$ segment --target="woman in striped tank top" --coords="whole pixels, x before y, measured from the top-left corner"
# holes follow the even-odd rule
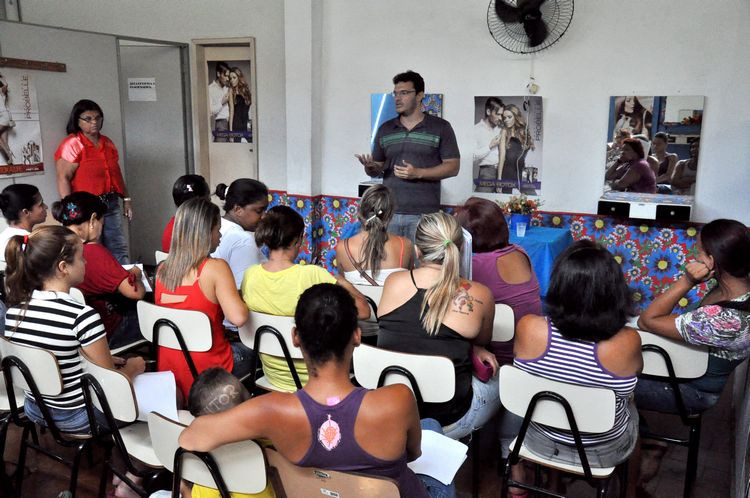
[[[641,342],[637,330],[625,326],[630,306],[630,296],[620,267],[606,249],[588,240],[581,240],[570,246],[557,260],[553,269],[547,299],[547,316],[527,315],[517,324],[514,366],[538,376],[568,383],[610,389],[615,392],[616,410],[614,426],[607,432],[598,434],[584,433],[582,439],[590,465],[594,467],[607,467],[616,465],[627,459],[635,447],[638,434],[638,417],[632,398],[637,374],[642,370]],[[581,464],[570,432],[551,428],[531,423],[524,442],[529,450],[546,458],[564,463]],[[513,475],[522,479],[522,471],[519,464]]]

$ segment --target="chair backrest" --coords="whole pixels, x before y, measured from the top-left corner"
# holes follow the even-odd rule
[[[85,302],[85,298],[82,292],[82,291],[77,288],[73,287],[71,287],[69,293],[72,298],[78,302],[82,304],[86,304]]]
[[[155,264],[158,265],[162,262],[168,257],[169,253],[157,250],[155,252]]]
[[[16,357],[27,367],[41,395],[53,396],[58,395],[62,392],[63,384],[57,361],[53,353],[43,349],[15,343],[0,337],[0,356],[4,361],[10,357]],[[29,386],[17,368],[11,368],[12,381],[14,388],[29,390]]]
[[[611,390],[564,383],[533,375],[510,365],[503,365],[499,371],[500,399],[504,408],[523,418],[532,399],[537,393],[548,392],[556,393],[566,399],[572,410],[579,432],[600,433],[605,432],[613,427],[615,414],[615,393]],[[532,419],[535,422],[558,429],[571,430],[565,411],[559,402],[543,399],[537,403]]]
[[[412,354],[392,351],[362,344],[354,349],[353,361],[355,377],[362,386],[371,389],[377,388],[381,373],[387,368],[393,366],[401,367],[410,372],[416,381],[423,401],[428,403],[445,402],[450,401],[455,393],[455,369],[451,360],[443,356]],[[394,372],[386,375],[385,385],[397,383],[402,383],[412,387],[406,377]]]
[[[492,341],[505,342],[512,340],[514,337],[515,325],[515,321],[513,309],[508,305],[500,303],[495,303],[495,313],[493,327]]]
[[[378,322],[377,312],[383,290],[383,286],[376,286],[360,284],[353,284],[356,289],[364,295],[367,299],[372,301],[370,304],[372,309],[371,316],[365,321],[372,322]]]
[[[138,408],[134,390],[132,385],[128,377],[120,371],[102,367],[94,363],[88,358],[84,352],[81,352],[82,359],[81,363],[84,374],[91,374],[98,382],[102,389],[114,418],[124,422],[134,422],[138,416]],[[103,411],[98,398],[93,396],[93,402],[96,408]]]
[[[0,413],[7,412],[11,409],[5,382],[4,376],[0,375]],[[19,389],[18,387],[14,386],[14,394],[17,407],[21,407],[24,403],[25,397],[23,390]]]
[[[156,305],[140,300],[137,304],[137,311],[139,324],[142,336],[150,342],[154,342],[154,326],[161,319],[169,320],[180,330],[188,351],[203,352],[210,350],[212,343],[212,334],[211,325],[207,315],[199,311],[175,309]],[[159,345],[173,349],[181,350],[180,345],[175,335],[170,327],[164,323],[159,326]]]
[[[706,373],[708,366],[708,347],[691,345],[681,341],[671,339],[645,331],[639,330],[642,346],[652,345],[662,349],[670,358],[677,379],[693,379],[702,377]],[[642,374],[647,375],[665,377],[669,376],[664,356],[658,352],[650,351],[646,348],[643,352],[643,367]]]
[[[219,469],[225,484],[230,492],[251,494],[263,492],[267,482],[265,460],[260,446],[251,440],[224,445],[210,452]],[[186,426],[152,411],[147,418],[153,448],[162,465],[170,471],[174,471],[174,456],[179,447],[178,438]],[[216,488],[218,487],[206,466],[195,456],[189,453],[182,454],[181,478],[208,487]]]
[[[396,498],[400,496],[397,484],[391,479],[321,469],[313,467],[300,467],[293,464],[272,448],[264,448],[269,466],[276,469],[287,496],[331,496],[340,497],[375,496],[383,498]]]
[[[260,336],[258,345],[255,344],[256,339],[256,335],[261,327],[268,327],[277,331],[283,339],[288,349],[291,359],[303,359],[302,350],[292,345],[292,329],[294,326],[294,317],[280,316],[251,311],[248,320],[245,325],[239,328],[239,334],[241,342],[250,348],[257,349],[257,352],[281,357],[285,356],[280,342],[271,334],[264,333]]]

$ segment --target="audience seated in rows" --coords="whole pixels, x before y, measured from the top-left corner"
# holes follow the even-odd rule
[[[135,342],[141,337],[136,310],[136,301],[143,298],[146,292],[141,279],[143,274],[140,269],[134,266],[129,270],[124,269],[108,249],[99,242],[103,227],[103,216],[107,209],[106,205],[99,197],[87,192],[75,192],[52,204],[52,212],[55,219],[63,225],[71,229],[83,241],[83,255],[86,262],[85,279],[78,285],[88,304],[98,312],[105,327],[110,347],[115,348]]]
[[[335,277],[322,267],[306,264],[298,264],[294,262],[300,250],[304,235],[304,220],[298,213],[288,206],[277,206],[270,209],[260,221],[255,232],[255,239],[259,247],[266,246],[269,252],[268,261],[251,267],[245,272],[241,288],[242,298],[251,312],[258,312],[281,316],[293,316],[299,296],[308,288],[319,283],[338,283],[351,293],[356,302],[359,318],[364,319],[369,318],[370,308],[363,296],[348,282],[341,276]],[[288,392],[296,389],[291,373],[284,358],[261,354],[264,373],[273,386]],[[304,363],[297,360],[294,364],[303,386],[307,381],[308,373]]]
[[[319,284],[303,291],[295,310],[294,345],[300,347],[311,375],[305,387],[293,394],[274,392],[254,398],[224,412],[199,417],[180,435],[179,444],[188,450],[209,451],[221,445],[249,439],[268,438],[281,454],[295,464],[392,478],[397,481],[401,495],[411,497],[452,495],[452,491],[436,481],[428,479],[428,489],[405,464],[421,454],[421,428],[415,400],[408,387],[398,384],[370,391],[353,385],[349,376],[353,349],[360,344],[361,336],[357,324],[357,309],[351,295],[339,285]]]
[[[219,229],[220,223],[219,208],[204,198],[194,198],[181,205],[176,214],[171,249],[168,257],[159,267],[156,275],[155,304],[171,308],[201,311],[208,316],[211,324],[212,346],[208,352],[191,352],[198,373],[208,368],[219,366],[241,378],[249,373],[252,362],[252,351],[239,342],[231,342],[226,339],[222,323],[225,317],[236,326],[242,326],[248,319],[248,310],[238,295],[230,268],[225,261],[208,257],[219,243],[220,236]],[[192,375],[181,351],[160,346],[157,367],[159,371],[171,370],[175,375],[178,391],[186,399],[193,380]]]
[[[527,314],[541,315],[542,309],[539,284],[527,254],[519,245],[509,244],[509,232],[503,211],[497,203],[481,198],[473,197],[469,198],[457,214],[457,219],[463,228],[472,234],[472,279],[487,286],[491,290],[495,302],[509,305],[513,309],[515,326]],[[504,343],[492,341],[490,348],[500,365],[512,363],[513,358],[513,340]]]
[[[6,316],[5,337],[11,341],[47,350],[54,354],[59,365],[63,384],[62,395],[44,397],[53,419],[62,432],[85,433],[90,431],[80,380],[82,374],[79,347],[96,364],[108,368],[121,367],[121,371],[132,378],[145,370],[145,361],[139,357],[131,357],[127,361],[112,357],[107,343],[104,325],[94,309],[75,300],[69,294],[70,288],[84,281],[85,265],[82,243],[78,235],[63,226],[45,226],[35,230],[29,235],[16,235],[10,238],[6,250],[8,266],[6,277],[7,303],[9,307]],[[25,413],[33,422],[44,425],[40,407],[27,395],[24,406]],[[97,423],[106,428],[104,415],[95,409]]]
[[[421,417],[438,419],[447,436],[456,439],[466,436],[489,420],[499,408],[497,365],[494,355],[484,348],[491,340],[494,314],[494,301],[491,291],[485,286],[459,277],[460,248],[463,241],[462,231],[454,217],[440,212],[422,216],[416,230],[415,241],[419,265],[417,269],[392,274],[386,280],[379,308],[380,332],[378,338],[378,347],[403,352],[446,356],[454,362],[456,377],[455,397],[446,403],[426,403]],[[493,377],[485,383],[472,375],[472,353],[493,366]]]

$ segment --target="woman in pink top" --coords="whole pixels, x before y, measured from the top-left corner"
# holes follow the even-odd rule
[[[605,175],[605,180],[611,182],[611,186],[613,190],[634,192],[639,193],[657,193],[656,176],[653,170],[649,165],[646,159],[646,154],[642,142],[635,138],[630,138],[623,141],[622,153],[620,161],[609,169]]]
[[[457,219],[463,228],[472,234],[472,279],[487,286],[493,294],[495,302],[509,305],[513,309],[515,325],[526,314],[542,314],[539,284],[526,254],[520,247],[508,243],[509,235],[503,211],[497,203],[481,198],[473,197],[468,199],[457,215]],[[492,342],[490,350],[495,354],[500,365],[513,363],[513,341],[503,342]]]

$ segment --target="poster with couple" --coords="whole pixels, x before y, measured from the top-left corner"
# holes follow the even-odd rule
[[[473,188],[475,192],[535,195],[540,195],[541,183],[543,131],[542,96],[480,96],[474,98],[475,112],[473,135]]]
[[[209,78],[208,87],[209,113],[211,136],[211,141],[217,143],[254,143],[253,126],[253,104],[255,100],[252,89],[251,70],[251,61],[233,61],[207,61]]]
[[[41,174],[44,170],[38,101],[32,71],[6,68],[0,68],[0,175],[7,177],[23,176],[37,173]]]

